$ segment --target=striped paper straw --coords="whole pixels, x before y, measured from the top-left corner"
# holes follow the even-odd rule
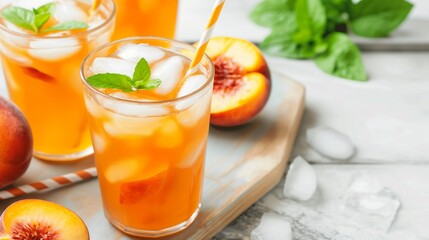
[[[5,190],[0,191],[0,200],[12,198],[39,191],[46,190],[50,190],[69,185],[75,183],[90,179],[97,176],[96,168],[92,167],[94,168],[89,168],[72,173],[70,173],[52,178],[29,184],[23,185]]]
[[[193,59],[188,71],[188,73],[193,71],[194,68],[198,65],[202,58],[204,54],[210,38],[214,29],[216,23],[218,19],[224,5],[225,0],[216,0],[210,19],[200,40],[199,43],[195,57]]]
[[[91,16],[98,7],[101,2],[101,0],[94,0],[90,10],[90,12]]]

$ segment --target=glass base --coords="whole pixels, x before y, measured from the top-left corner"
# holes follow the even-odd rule
[[[196,218],[200,210],[201,204],[200,204],[196,210],[191,216],[189,219],[181,223],[174,226],[159,230],[145,230],[128,227],[112,219],[106,212],[106,210],[104,213],[109,222],[114,226],[126,234],[138,237],[155,238],[161,237],[173,234],[181,231],[185,229],[193,223],[193,222]]]
[[[35,150],[33,152],[33,156],[39,159],[44,160],[50,161],[61,162],[73,161],[81,159],[91,155],[94,153],[93,147],[92,146],[80,152],[69,154],[50,154],[39,152]]]

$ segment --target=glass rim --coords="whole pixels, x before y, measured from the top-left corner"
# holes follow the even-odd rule
[[[29,38],[38,40],[45,39],[73,39],[77,37],[84,36],[88,35],[101,29],[113,21],[116,15],[116,6],[114,2],[114,0],[104,0],[110,2],[112,5],[112,12],[105,21],[101,24],[95,27],[85,31],[76,33],[71,35],[61,36],[41,36],[28,34],[24,33],[20,33],[3,26],[3,24],[0,24],[0,30],[12,35],[24,38]]]
[[[202,59],[198,64],[197,67],[201,65],[204,58],[208,63],[207,70],[208,68],[208,76],[207,80],[201,87],[186,95],[172,99],[163,100],[147,101],[135,99],[126,99],[113,96],[106,94],[102,92],[96,88],[88,84],[87,79],[84,72],[84,66],[87,61],[94,55],[100,51],[111,46],[126,42],[130,42],[138,40],[152,40],[172,43],[180,46],[184,46],[185,48],[189,48],[195,52],[196,52],[197,48],[192,45],[188,43],[172,39],[162,37],[150,36],[139,36],[135,37],[131,37],[125,38],[110,42],[99,47],[90,52],[84,59],[81,64],[80,73],[81,80],[86,87],[96,94],[98,94],[106,98],[111,99],[118,101],[138,104],[149,105],[159,105],[178,102],[192,97],[198,94],[208,87],[214,80],[214,71],[215,71],[213,63],[208,55],[205,53]]]

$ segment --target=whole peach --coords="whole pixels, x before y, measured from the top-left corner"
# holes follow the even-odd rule
[[[30,127],[26,119],[19,109],[13,104],[0,96],[0,189],[14,182],[18,178],[24,174],[30,163],[32,157],[33,141]]]

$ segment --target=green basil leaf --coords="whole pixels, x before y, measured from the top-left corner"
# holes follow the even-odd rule
[[[346,28],[346,23],[348,19],[347,4],[349,3],[345,0],[322,0],[323,5],[325,6],[326,16],[327,17],[326,30],[325,32],[330,33],[336,31],[337,27],[337,26],[342,25]],[[345,28],[344,31],[346,30]]]
[[[40,13],[36,15],[35,14],[35,18],[34,23],[36,27],[38,32],[40,31],[40,30],[43,26],[49,19],[51,17],[50,13]]]
[[[135,68],[132,80],[135,82],[136,81],[140,81],[147,82],[150,78],[151,74],[150,67],[147,61],[143,58],[141,58],[137,64]]]
[[[359,50],[346,34],[342,33],[332,33],[327,37],[326,41],[328,45],[328,49],[322,54],[316,57],[315,61],[316,61],[317,66],[325,72],[339,77],[344,78],[360,81],[367,81],[367,76]]]
[[[263,0],[253,8],[250,14],[250,19],[259,25],[268,27],[272,27],[279,24],[283,24],[284,26],[288,26],[291,21],[295,21],[295,16],[291,7],[294,1],[290,0]]]
[[[54,26],[43,30],[43,32],[59,31],[72,30],[84,29],[89,28],[89,25],[83,22],[77,21],[68,21],[66,22],[60,23]]]
[[[312,37],[309,38],[308,41],[315,37],[322,36],[325,30],[326,22],[326,18],[325,9],[321,1],[322,0],[297,0],[295,4],[295,8],[296,18],[297,24],[299,31],[309,31]]]
[[[129,92],[133,90],[131,83],[131,78],[125,75],[112,73],[105,73],[103,74],[98,74],[88,77],[87,80],[88,84],[94,87],[99,88],[119,89],[125,92]]]
[[[37,32],[37,28],[34,24],[35,18],[35,13],[32,11],[19,7],[8,7],[3,10],[1,14],[8,21],[22,28],[36,32]]]
[[[404,0],[363,0],[356,4],[352,4],[349,8],[350,20],[351,20],[350,25],[352,30],[355,34],[367,37],[385,37],[399,26],[406,18],[410,12],[413,6],[412,4]]]

